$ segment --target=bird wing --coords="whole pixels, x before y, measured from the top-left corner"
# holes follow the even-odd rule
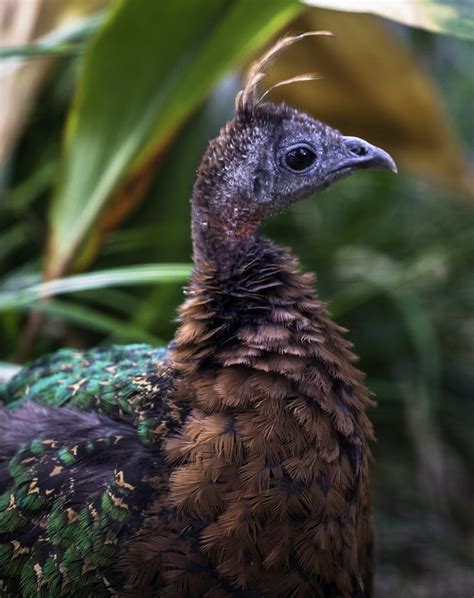
[[[143,445],[133,424],[114,420],[107,416],[68,407],[53,407],[26,402],[12,412],[4,411],[0,418],[0,596],[77,596],[81,591],[88,596],[108,596],[110,587],[120,583],[120,572],[114,571],[121,546],[140,524],[141,517],[154,492],[149,480],[162,478],[166,470],[161,453]]]
[[[156,486],[167,477],[167,468],[160,448],[163,438],[183,421],[187,411],[173,402],[174,369],[167,363],[167,350],[143,345],[130,345],[94,349],[86,351],[64,350],[33,362],[0,388],[0,398],[7,407],[0,410],[0,596],[77,596],[81,590],[85,595],[108,596],[111,588],[121,584],[120,574],[115,567],[121,547],[140,525],[143,513],[152,497],[155,501],[160,492]]]
[[[67,405],[86,410],[91,410],[117,417],[122,417],[137,409],[137,398],[158,394],[168,386],[170,374],[166,361],[168,349],[141,344],[115,345],[82,351],[71,349],[63,349],[39,359],[24,367],[12,378],[0,387],[0,405],[4,404],[11,410],[29,401],[37,402],[44,405],[59,407]]]

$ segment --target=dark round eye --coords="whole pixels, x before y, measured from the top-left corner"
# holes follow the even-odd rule
[[[297,147],[290,150],[286,153],[285,158],[286,165],[290,168],[295,171],[302,171],[307,169],[315,162],[316,156],[314,152],[308,148],[303,146],[301,147]]]

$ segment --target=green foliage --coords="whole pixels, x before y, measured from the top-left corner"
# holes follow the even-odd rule
[[[15,47],[10,47],[0,48],[0,59],[9,58],[30,58],[36,56],[46,55],[67,54],[78,52],[82,45],[76,40],[89,36],[102,24],[105,14],[101,12],[92,17],[84,19],[77,24],[53,32],[42,37],[34,43]]]
[[[470,0],[360,0],[356,2],[352,0],[302,0],[309,5],[338,10],[353,12],[364,12],[376,14],[414,27],[418,27],[432,31],[445,33],[463,38],[474,39],[474,5]]]

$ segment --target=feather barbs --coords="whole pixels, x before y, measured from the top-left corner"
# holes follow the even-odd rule
[[[266,76],[266,72],[263,69],[270,65],[274,58],[286,48],[307,37],[324,36],[334,37],[334,33],[327,31],[310,31],[298,35],[290,36],[286,36],[277,41],[260,59],[251,65],[245,77],[243,89],[236,94],[235,105],[236,110],[245,110],[250,111],[256,108],[259,104],[273,89],[296,82],[309,81],[320,79],[322,77],[317,73],[307,73],[295,76],[276,83],[271,86],[260,95],[258,95],[259,85]]]

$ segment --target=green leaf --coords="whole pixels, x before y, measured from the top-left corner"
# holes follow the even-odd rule
[[[105,11],[101,11],[91,17],[70,25],[63,26],[46,35],[41,37],[33,43],[20,46],[12,46],[0,48],[0,59],[13,58],[29,58],[37,56],[75,53],[80,50],[81,44],[77,43],[77,39],[82,39],[92,34],[104,20]]]
[[[121,0],[114,7],[104,27],[86,49],[77,94],[68,119],[61,178],[50,215],[51,234],[46,269],[48,277],[56,277],[64,271],[86,234],[90,232],[111,194],[132,166],[138,169],[151,155],[156,156],[167,144],[184,120],[225,72],[246,59],[302,8],[295,0],[206,0],[176,0],[170,3],[145,0]]]
[[[34,309],[34,311],[49,315],[74,324],[79,325],[83,328],[97,332],[110,334],[116,339],[120,339],[124,341],[145,342],[153,344],[162,344],[162,340],[138,327],[103,313],[86,306],[70,302],[66,302],[54,300],[39,301],[34,304],[27,307],[27,309]]]
[[[86,302],[96,307],[102,308],[106,311],[126,316],[130,319],[130,315],[139,312],[143,306],[143,301],[142,294],[138,296],[132,294],[127,290],[109,287],[105,288],[93,289],[89,291],[81,291],[80,296],[81,302]]]
[[[431,255],[431,261],[429,253],[420,255],[404,264],[396,263],[385,255],[351,247],[341,252],[340,258],[344,260],[339,269],[340,274],[357,278],[356,282],[333,298],[330,308],[332,314],[340,314],[382,294],[388,297],[398,313],[400,322],[410,339],[417,361],[417,369],[434,403],[438,397],[440,378],[440,362],[437,339],[431,316],[415,292],[417,282],[423,284],[423,279],[428,280],[436,276],[436,261],[439,266],[439,256]]]
[[[470,0],[303,0],[305,4],[318,7],[343,11],[370,13],[394,20],[410,26],[421,28],[436,32],[444,33],[464,38],[474,39],[474,3]]]
[[[8,207],[13,212],[19,214],[23,213],[31,204],[40,194],[45,192],[52,183],[56,168],[56,164],[54,159],[48,158],[48,160],[39,164],[34,171],[32,175],[22,181],[10,194],[8,202]]]
[[[397,289],[391,289],[388,293],[400,315],[405,329],[411,340],[417,360],[417,366],[419,377],[426,387],[431,402],[436,403],[439,399],[440,374],[441,368],[437,335],[430,315],[415,294]]]
[[[77,275],[53,280],[37,284],[18,290],[0,292],[0,311],[15,309],[30,305],[43,298],[62,294],[101,288],[135,285],[154,283],[182,282],[187,279],[191,271],[191,266],[187,264],[152,264],[146,265],[125,267]]]
[[[0,261],[2,261],[17,251],[24,246],[25,242],[27,228],[23,222],[21,222],[1,231],[0,256]]]

